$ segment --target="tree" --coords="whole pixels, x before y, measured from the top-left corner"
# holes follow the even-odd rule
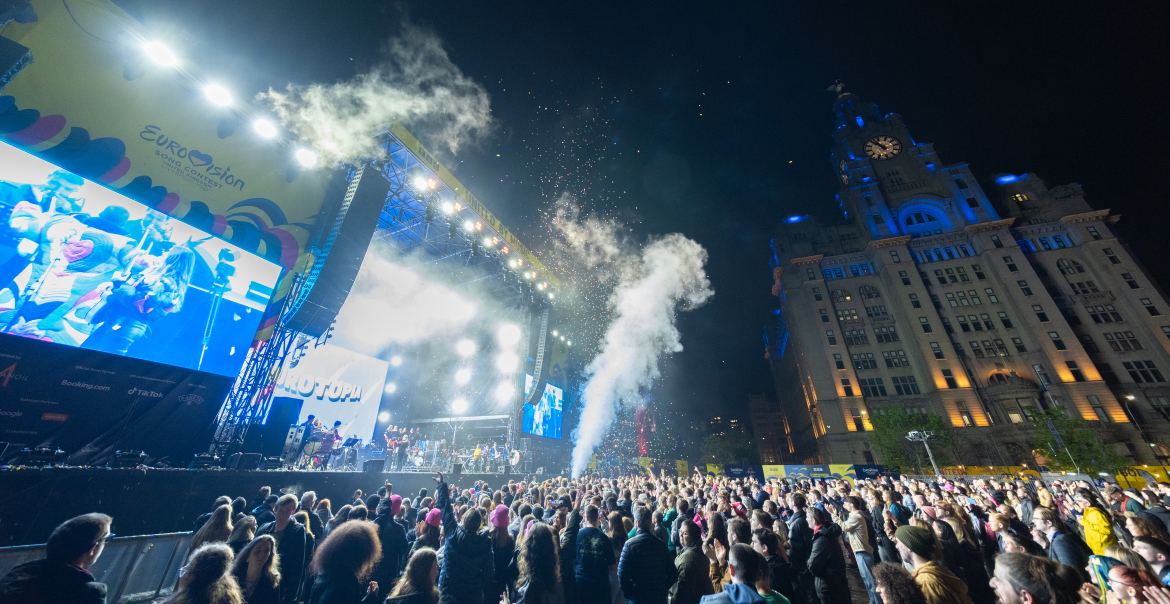
[[[1102,471],[1114,476],[1130,463],[1127,457],[1116,452],[1112,445],[1104,444],[1086,421],[1079,417],[1073,418],[1059,410],[1034,410],[1032,423],[1035,428],[1034,441],[1037,449],[1047,460],[1046,466],[1052,471],[1076,472],[1079,466],[1080,473],[1095,475]],[[1045,421],[1050,419],[1065,446],[1062,448]]]
[[[934,473],[923,443],[906,440],[907,434],[916,430],[933,432],[937,438],[930,440],[931,450],[937,465],[941,467],[954,464],[952,452],[954,444],[949,425],[940,415],[908,412],[900,407],[890,407],[885,409],[885,413],[869,415],[873,430],[867,434],[871,443],[880,455],[885,466],[915,468],[919,474],[929,474]]]
[[[732,433],[730,434],[715,434],[704,437],[701,448],[702,452],[701,461],[705,463],[720,464],[755,464],[759,462],[758,450],[750,439],[742,434]]]

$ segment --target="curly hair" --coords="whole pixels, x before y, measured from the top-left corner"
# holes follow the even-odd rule
[[[347,522],[331,531],[328,537],[318,546],[311,563],[311,571],[317,575],[323,572],[340,576],[351,574],[357,577],[359,581],[365,581],[381,558],[382,553],[376,527],[372,522]]]
[[[184,585],[175,591],[165,600],[165,604],[244,604],[243,596],[235,577],[228,571],[233,559],[233,550],[224,543],[207,543],[192,553],[185,567],[184,577],[180,581],[186,580]]]
[[[910,574],[900,565],[889,563],[882,563],[873,566],[871,570],[876,586],[884,590],[883,601],[894,602],[901,604],[926,604],[927,600],[921,589]]]
[[[522,543],[518,557],[519,565],[519,583],[528,582],[528,594],[533,596],[541,592],[558,593],[561,588],[558,545],[549,526],[543,522],[534,525]]]
[[[439,598],[436,588],[431,579],[431,573],[434,566],[437,562],[437,555],[435,549],[424,547],[415,551],[408,561],[403,575],[389,595],[392,598],[422,593],[427,595],[431,604],[436,604]]]

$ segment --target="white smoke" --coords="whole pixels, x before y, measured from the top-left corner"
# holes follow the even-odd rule
[[[436,33],[405,23],[402,32],[387,44],[384,63],[348,81],[330,85],[289,86],[285,91],[270,90],[259,95],[258,100],[268,105],[288,129],[313,146],[322,157],[338,160],[350,160],[376,155],[377,134],[389,128],[392,121],[399,120],[444,145],[455,154],[464,143],[472,142],[489,133],[493,126],[489,94],[483,86],[467,76],[452,62]]]
[[[638,251],[622,239],[617,223],[592,217],[579,221],[575,212],[562,207],[554,225],[563,235],[565,243],[578,259],[599,270],[616,283],[608,301],[612,319],[602,340],[599,354],[583,369],[586,382],[581,391],[583,407],[572,454],[572,474],[579,477],[614,422],[619,404],[640,401],[640,389],[650,387],[659,374],[658,357],[683,350],[675,321],[678,310],[690,310],[702,305],[714,294],[704,269],[708,252],[699,244],[677,233],[653,240]]]

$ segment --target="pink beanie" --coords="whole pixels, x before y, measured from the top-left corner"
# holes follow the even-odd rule
[[[391,515],[397,515],[401,509],[402,505],[402,496],[395,494],[390,497],[391,507]]]
[[[427,524],[438,527],[441,523],[441,511],[437,509],[430,509],[426,515],[425,520]]]
[[[510,521],[509,514],[509,509],[507,506],[500,504],[490,513],[490,521],[492,525],[499,527],[507,527]]]

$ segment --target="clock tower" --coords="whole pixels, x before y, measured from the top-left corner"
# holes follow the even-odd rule
[[[906,235],[919,236],[953,231],[974,223],[996,220],[998,216],[964,163],[943,167],[930,143],[916,143],[898,113],[881,114],[875,103],[863,101],[839,85],[830,88],[838,93],[833,105],[836,118],[831,159],[841,186],[837,200],[849,220],[866,226],[875,239]]]

